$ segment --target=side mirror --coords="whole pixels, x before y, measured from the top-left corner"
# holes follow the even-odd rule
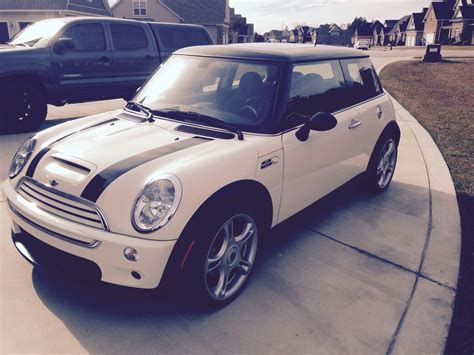
[[[73,40],[70,38],[59,38],[54,45],[53,49],[56,53],[61,54],[63,54],[65,51],[74,49],[75,48],[75,44]]]
[[[335,117],[331,114],[326,112],[319,112],[310,117],[304,125],[296,132],[296,136],[299,140],[303,142],[307,140],[309,136],[309,132],[312,130],[321,132],[328,131],[332,129],[337,126],[337,121]]]

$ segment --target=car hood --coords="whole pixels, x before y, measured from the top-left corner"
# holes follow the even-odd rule
[[[166,167],[171,170],[170,165],[191,161],[209,153],[216,149],[222,149],[226,146],[237,144],[238,140],[226,140],[223,146],[223,141],[191,134],[173,131],[172,126],[168,127],[154,123],[138,123],[110,116],[106,119],[103,118],[97,122],[90,121],[87,125],[64,131],[59,135],[42,144],[35,154],[26,174],[45,184],[50,185],[53,180],[56,187],[60,191],[82,197],[95,202],[101,196],[97,188],[102,189],[123,175],[139,169],[148,164],[153,164],[158,167]]]

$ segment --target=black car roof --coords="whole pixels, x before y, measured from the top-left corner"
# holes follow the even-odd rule
[[[303,44],[277,43],[251,43],[247,44],[215,45],[189,47],[178,50],[174,54],[182,55],[215,57],[228,58],[234,58],[271,61],[293,62],[317,60],[338,59],[360,57],[368,57],[368,55],[352,48],[332,46],[320,45],[315,46]]]

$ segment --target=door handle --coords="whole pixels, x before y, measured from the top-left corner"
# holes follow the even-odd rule
[[[379,104],[377,107],[377,116],[380,120],[381,119],[383,114],[383,110],[381,108]]]
[[[99,59],[99,61],[104,62],[109,62],[110,60],[110,58],[106,56],[101,56]]]
[[[354,119],[352,119],[349,126],[347,127],[350,129],[354,129],[362,125],[362,122]]]

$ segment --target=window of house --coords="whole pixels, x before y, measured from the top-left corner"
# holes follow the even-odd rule
[[[110,26],[114,48],[118,50],[134,50],[146,48],[148,47],[148,42],[146,34],[141,26],[125,24],[113,24]]]
[[[345,96],[346,106],[350,106],[372,98],[382,93],[383,91],[381,84],[373,66],[368,58],[360,58],[358,59],[353,59],[341,60],[342,67],[346,82],[346,91]]]
[[[285,129],[297,126],[304,123],[307,117],[319,112],[334,112],[341,109],[343,104],[341,98],[344,85],[344,77],[340,65],[338,61],[323,61],[312,63],[294,65],[292,75],[291,85],[286,116],[287,120]]]
[[[133,11],[134,15],[139,16],[146,16],[147,14],[147,5],[146,0],[134,0],[133,3]]]
[[[66,30],[62,36],[66,38],[71,38],[74,42],[75,46],[74,51],[97,51],[106,49],[106,44],[103,26],[101,24],[89,23],[74,25]]]

